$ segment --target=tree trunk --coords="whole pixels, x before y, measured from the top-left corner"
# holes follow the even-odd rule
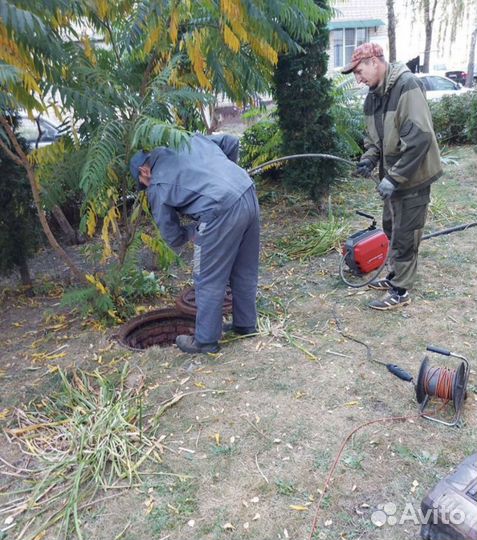
[[[212,104],[207,105],[207,112],[209,116],[209,120],[207,117],[206,112],[203,105],[200,106],[200,112],[202,120],[207,130],[207,134],[211,134],[217,129],[218,125],[218,121],[215,104],[211,103]]]
[[[432,41],[433,27],[438,0],[423,0],[422,4],[422,8],[424,13],[425,37],[425,48],[424,53],[423,72],[429,72],[430,60]]]
[[[469,88],[473,87],[474,83],[474,75],[475,65],[474,61],[476,49],[477,41],[477,19],[476,22],[476,26],[473,31],[471,35],[471,39],[469,51],[466,82],[465,86]]]
[[[38,215],[44,232],[52,248],[56,251],[59,256],[70,269],[79,281],[86,284],[87,282],[83,272],[82,273],[71,258],[63,249],[59,244],[53,234],[50,228],[44,211],[42,207],[38,188],[35,175],[28,161],[24,165],[26,170]]]
[[[396,46],[396,20],[394,8],[394,0],[387,0],[388,27],[389,54],[389,62],[395,62],[397,57]]]
[[[423,71],[424,73],[428,73],[430,64],[430,58],[432,39],[432,33],[433,29],[432,22],[428,20],[425,25],[425,48],[424,52]]]
[[[218,118],[216,107],[215,103],[211,103],[209,106],[209,112],[211,120],[210,126],[208,128],[208,132],[209,134],[217,130],[219,121]]]
[[[0,145],[7,155],[13,159],[17,163],[25,168],[30,185],[36,209],[44,232],[52,248],[57,252],[59,256],[65,263],[80,282],[86,284],[87,282],[86,278],[68,254],[63,249],[59,244],[53,234],[50,228],[44,211],[41,202],[38,184],[35,175],[34,171],[26,155],[19,144],[17,139],[10,125],[5,117],[0,115],[0,122],[5,130],[11,143],[15,150],[15,153],[8,147],[2,139],[0,139]]]
[[[54,205],[51,210],[62,231],[65,236],[66,240],[69,245],[73,245],[78,244],[78,239],[75,231],[67,219],[62,210],[58,205]]]
[[[21,279],[22,285],[26,288],[28,297],[33,295],[33,284],[28,264],[26,259],[24,259],[19,263],[18,267]]]

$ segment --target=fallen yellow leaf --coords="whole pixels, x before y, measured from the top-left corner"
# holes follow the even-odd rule
[[[352,401],[345,403],[344,406],[347,407],[351,407],[356,405],[359,404],[359,401]]]
[[[32,353],[31,358],[32,362],[47,361],[56,360],[54,359],[64,358],[66,355],[66,353],[51,354],[42,352],[38,353]]]

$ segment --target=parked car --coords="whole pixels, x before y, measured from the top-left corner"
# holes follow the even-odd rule
[[[30,148],[42,147],[52,143],[61,136],[58,129],[49,121],[39,116],[39,122],[41,133],[41,138],[36,119],[32,120],[24,114],[20,114],[19,119],[19,126],[18,130],[20,135],[26,140]]]
[[[468,75],[466,71],[462,69],[458,69],[460,70],[456,70],[446,71],[445,76],[451,79],[464,85],[466,84],[467,76]],[[477,66],[473,74],[473,84],[476,85],[477,83]]]
[[[457,95],[465,93],[472,90],[461,85],[461,84],[443,76],[425,73],[420,73],[415,75],[421,79],[426,90],[426,96],[428,100],[438,100],[447,95]]]
[[[445,72],[445,76],[453,81],[461,84],[464,85],[466,81],[467,74],[465,71],[461,70],[450,70],[452,71],[447,71]]]
[[[460,95],[474,90],[470,88],[463,87],[460,83],[455,82],[448,78],[439,75],[424,73],[417,73],[416,76],[421,79],[425,87],[427,99],[432,101],[439,100],[446,95]],[[357,86],[352,89],[354,93],[354,98],[358,101],[363,102],[368,92],[368,87],[364,86]]]

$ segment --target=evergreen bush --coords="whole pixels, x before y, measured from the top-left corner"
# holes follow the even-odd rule
[[[38,249],[41,239],[39,226],[33,202],[31,190],[24,168],[12,160],[4,151],[0,149],[0,259],[0,274],[7,275],[16,269],[20,272],[23,285],[31,288],[32,284],[28,264],[28,260]],[[15,116],[7,115],[16,132],[17,122]],[[26,142],[19,138],[19,142],[26,151]]]
[[[440,144],[477,144],[477,92],[468,92],[464,94],[453,96],[444,96],[441,100],[430,102],[430,106],[433,119],[435,133]]]
[[[331,82],[326,76],[328,61],[327,53],[329,34],[326,20],[316,23],[315,37],[311,43],[301,43],[302,52],[281,55],[274,75],[275,97],[280,126],[283,135],[282,154],[321,153],[334,154],[338,153],[337,136],[331,112],[333,102]],[[325,195],[340,169],[336,161],[324,159],[300,160],[289,161],[284,167],[283,179],[286,187],[306,191],[314,201],[318,201]],[[329,9],[328,3],[323,0],[316,0],[317,5],[323,9]]]

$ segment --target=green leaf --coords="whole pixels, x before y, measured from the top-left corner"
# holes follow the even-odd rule
[[[139,117],[135,127],[131,145],[132,148],[137,148],[146,150],[150,150],[158,146],[166,146],[178,149],[182,148],[188,144],[188,140],[190,136],[189,132],[178,127],[161,121],[149,116],[143,115]]]
[[[45,26],[39,17],[31,12],[17,7],[5,0],[0,0],[0,18],[5,26],[11,30],[19,34],[27,32],[45,32]]]

